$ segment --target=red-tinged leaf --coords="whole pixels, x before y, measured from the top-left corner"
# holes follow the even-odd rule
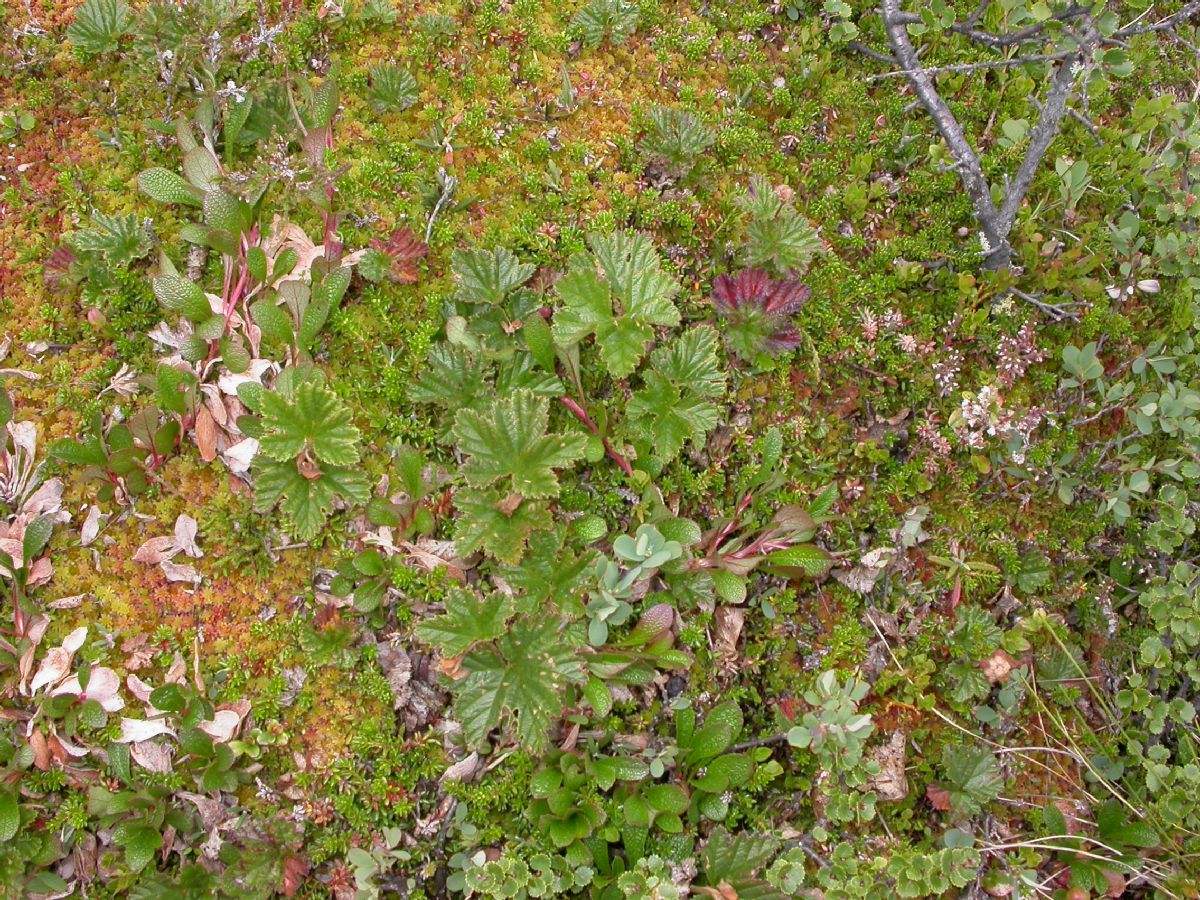
[[[943,812],[947,812],[951,809],[950,793],[947,789],[935,784],[930,784],[926,790],[926,799],[934,809]]]
[[[297,856],[287,856],[283,861],[281,892],[284,896],[289,898],[294,897],[299,889],[306,880],[310,869],[309,862]]]
[[[956,578],[954,585],[947,596],[947,610],[952,613],[956,609],[960,602],[962,597],[962,584],[960,578]]]
[[[392,261],[392,278],[400,284],[411,284],[417,282],[419,275],[418,263],[429,251],[428,245],[419,239],[410,228],[397,228],[386,240],[375,238],[370,241],[370,248],[384,252]]]

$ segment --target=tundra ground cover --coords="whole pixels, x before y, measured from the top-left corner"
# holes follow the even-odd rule
[[[1200,612],[1194,545],[1200,365],[1196,347],[1199,3],[881,2],[419,0],[16,0],[0,13],[0,547],[0,890],[7,896],[379,897],[1197,897],[1200,847],[1196,726]]]

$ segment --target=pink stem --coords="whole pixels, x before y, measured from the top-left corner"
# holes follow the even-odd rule
[[[570,398],[565,396],[559,398],[561,403],[565,406],[596,436],[600,438],[607,455],[617,464],[628,477],[632,477],[633,471],[629,462],[620,454],[616,452],[600,433],[598,428],[580,405]]]

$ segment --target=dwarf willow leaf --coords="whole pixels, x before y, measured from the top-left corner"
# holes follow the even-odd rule
[[[563,710],[562,690],[569,684],[583,684],[585,673],[576,649],[561,633],[556,618],[538,621],[518,620],[495,644],[474,649],[463,658],[462,667],[468,674],[457,686],[458,698],[456,711],[462,722],[464,734],[471,745],[480,746],[491,730],[506,721],[511,721],[517,738],[526,749],[537,755],[548,746],[548,729]]]
[[[559,484],[553,469],[568,466],[584,454],[586,442],[581,434],[547,434],[549,401],[524,388],[494,403],[486,414],[470,410],[461,410],[456,417],[453,430],[459,449],[470,457],[462,471],[470,485],[483,486],[499,483],[500,488],[530,499],[558,496]]]
[[[160,166],[142,171],[137,178],[139,188],[150,197],[161,202],[171,204],[183,204],[198,207],[202,205],[203,192],[193,186],[182,177]]]

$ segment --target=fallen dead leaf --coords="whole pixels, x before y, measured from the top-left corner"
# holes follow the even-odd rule
[[[211,462],[217,458],[217,423],[206,405],[202,404],[197,415],[194,428],[195,439],[202,461]]]
[[[168,774],[172,772],[172,754],[169,747],[150,740],[132,743],[130,750],[132,758],[141,766],[149,771],[160,774]]]
[[[868,787],[876,792],[880,800],[899,801],[907,797],[909,790],[909,784],[905,770],[907,751],[907,735],[900,731],[895,731],[888,742],[878,747],[871,755],[873,760],[879,764],[880,772],[870,782]]]

